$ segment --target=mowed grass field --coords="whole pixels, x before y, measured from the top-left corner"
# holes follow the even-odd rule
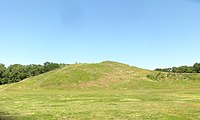
[[[197,75],[190,77],[190,75],[178,74],[165,76],[166,73],[159,74],[160,78],[158,79],[151,79],[146,76],[158,76],[156,72],[141,69],[114,62],[104,62],[99,64],[90,64],[72,65],[35,77],[23,81],[18,83],[0,86],[0,120],[64,120],[104,120],[108,119],[119,120],[200,120],[200,82]],[[190,78],[196,78],[193,80]]]
[[[122,91],[63,91],[49,90],[51,91],[29,92],[4,92],[0,94],[1,117],[0,119],[5,119],[36,120],[70,120],[76,119],[80,120],[91,119],[120,119],[127,120],[131,119],[140,120],[200,120],[200,90],[146,90]]]

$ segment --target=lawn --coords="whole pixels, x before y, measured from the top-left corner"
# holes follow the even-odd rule
[[[132,90],[104,90],[51,90],[29,91],[14,91],[1,91],[0,96],[0,119],[5,120],[9,119],[12,120],[16,119],[25,120],[71,120],[76,119],[80,120],[84,119],[91,119],[100,120],[105,119],[142,120],[200,120],[200,89],[186,89],[188,90],[180,89],[166,89]]]

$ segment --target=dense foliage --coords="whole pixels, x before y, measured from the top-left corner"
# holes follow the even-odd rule
[[[65,64],[61,64],[49,62],[46,62],[42,65],[38,65],[34,64],[28,65],[23,65],[17,64],[11,65],[7,67],[6,68],[4,64],[0,64],[0,85],[3,84],[11,83],[16,82],[18,82],[24,79],[29,77],[38,75],[55,69],[60,67]]]
[[[181,66],[179,67],[165,68],[164,69],[158,68],[154,70],[158,71],[167,72],[182,73],[200,73],[200,63],[196,63],[192,66]]]

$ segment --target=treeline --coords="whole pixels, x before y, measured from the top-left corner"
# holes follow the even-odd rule
[[[182,66],[178,67],[166,68],[163,69],[159,68],[155,69],[156,71],[167,72],[182,73],[200,73],[200,63],[196,63],[192,66]]]
[[[42,65],[35,65],[37,64],[25,65],[17,64],[11,65],[7,67],[6,68],[4,64],[0,64],[0,85],[5,84],[16,82],[18,82],[24,79],[32,76],[36,76],[43,73],[53,70],[60,67],[64,65],[65,64],[61,64],[49,62],[46,62]]]

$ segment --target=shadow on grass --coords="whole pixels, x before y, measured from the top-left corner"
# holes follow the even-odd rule
[[[4,112],[0,112],[0,120],[17,120],[19,119],[15,116],[13,116],[8,113]]]

